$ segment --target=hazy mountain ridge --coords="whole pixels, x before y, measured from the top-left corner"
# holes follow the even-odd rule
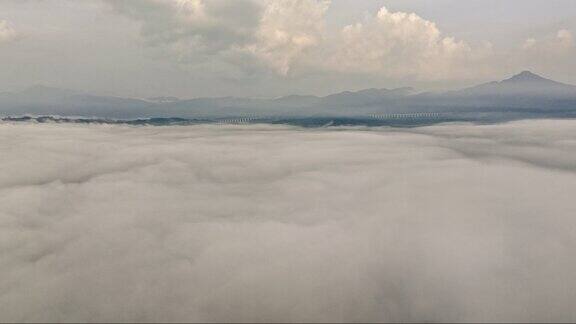
[[[572,96],[576,95],[576,86],[566,84],[544,78],[529,71],[524,71],[504,81],[496,81],[483,84],[457,91],[454,93],[462,95],[482,96],[493,95],[513,95],[536,96],[544,95],[567,96]]]
[[[191,118],[255,115],[313,116],[323,115],[348,116],[372,114],[425,112],[477,112],[496,111],[500,112],[521,110],[538,111],[544,114],[559,111],[576,111],[576,87],[544,78],[528,71],[525,71],[506,80],[491,82],[460,90],[441,93],[420,93],[415,89],[408,87],[393,89],[378,89],[374,88],[357,91],[346,91],[322,97],[309,95],[293,95],[272,99],[241,98],[235,97],[180,99],[173,97],[160,97],[141,99],[91,95],[77,91],[39,86],[35,86],[20,92],[0,93],[0,116],[34,114],[112,118],[180,117]]]

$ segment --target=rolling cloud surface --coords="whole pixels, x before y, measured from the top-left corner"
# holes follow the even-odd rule
[[[4,123],[0,127],[0,315],[0,321],[349,321],[576,321],[576,262],[572,256],[576,245],[574,193],[576,189],[576,120],[540,120],[481,126],[458,124],[409,129],[345,128],[309,129],[269,125],[141,127],[98,125]]]

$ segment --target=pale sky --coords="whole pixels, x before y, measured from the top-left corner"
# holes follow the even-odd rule
[[[40,84],[104,94],[138,97],[169,95],[183,98],[213,96],[243,96],[272,97],[290,94],[325,94],[339,91],[375,87],[391,88],[409,86],[430,90],[453,88],[502,78],[526,69],[563,82],[576,84],[576,0],[261,0],[0,0],[0,92]]]

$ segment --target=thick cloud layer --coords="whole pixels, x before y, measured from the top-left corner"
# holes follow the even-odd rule
[[[231,126],[136,127],[99,125],[0,123],[0,321],[576,321],[576,262],[572,256],[576,246],[574,193],[576,189],[576,121],[531,121],[489,126],[446,125],[405,130],[389,129],[302,129],[267,125]]]

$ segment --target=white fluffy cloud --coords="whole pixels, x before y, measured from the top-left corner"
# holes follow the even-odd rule
[[[261,20],[261,24],[257,33],[258,42],[247,48],[254,54],[265,61],[282,75],[288,74],[294,61],[308,49],[318,45],[322,36],[325,13],[331,1],[325,0],[273,0],[268,2],[267,6]]]
[[[18,35],[16,31],[9,25],[7,21],[3,20],[0,20],[0,44],[12,41],[16,39]]]
[[[0,322],[41,321],[45,322],[244,321],[302,322],[315,321],[447,321],[451,322],[514,321],[576,321],[576,263],[572,256],[576,245],[573,194],[576,190],[576,151],[575,122],[547,120],[486,126],[448,125],[404,130],[382,129],[303,129],[275,126],[228,126],[144,127],[55,124],[0,124],[0,299]]]
[[[124,1],[108,1],[117,11],[140,22],[142,26],[142,38],[149,44],[161,48],[168,48],[171,55],[188,64],[199,65],[212,62],[212,70],[221,70],[232,75],[245,76],[243,72],[261,72],[272,71],[281,76],[297,76],[302,70],[308,73],[346,74],[378,76],[390,78],[409,78],[421,80],[446,80],[487,78],[503,71],[512,73],[529,68],[546,71],[553,70],[554,65],[574,66],[570,59],[575,53],[574,39],[570,30],[560,30],[553,39],[528,39],[521,49],[495,49],[488,41],[476,44],[456,39],[442,32],[434,22],[410,12],[394,12],[382,6],[375,15],[366,17],[363,21],[350,24],[339,30],[329,30],[325,27],[330,0],[244,0],[234,1],[214,0],[129,0]]]
[[[251,54],[252,60],[257,59],[281,75],[288,75],[294,64],[303,64],[307,70],[324,70],[344,72],[381,74],[391,76],[414,76],[422,78],[450,78],[463,73],[463,66],[468,66],[490,53],[490,47],[473,48],[465,42],[443,35],[434,23],[424,19],[413,13],[391,12],[384,7],[380,9],[376,16],[365,21],[347,26],[336,35],[324,29],[325,15],[331,1],[327,0],[250,0],[237,1],[169,0],[109,1],[118,11],[142,22],[143,35],[148,42],[176,47],[180,55],[195,55],[209,48],[209,59],[223,59],[218,54],[225,53],[224,57],[240,64],[247,64],[242,55]],[[245,17],[240,20],[230,18],[239,16]]]
[[[337,43],[338,47],[329,63],[333,69],[351,72],[360,72],[376,74],[382,74],[395,77],[414,76],[420,78],[429,78],[438,79],[449,78],[462,73],[462,68],[470,64],[475,60],[489,53],[490,47],[478,48],[473,48],[468,44],[448,36],[444,36],[435,23],[422,18],[414,13],[392,12],[383,6],[375,16],[367,19],[363,22],[347,26],[342,30],[341,39]]]

